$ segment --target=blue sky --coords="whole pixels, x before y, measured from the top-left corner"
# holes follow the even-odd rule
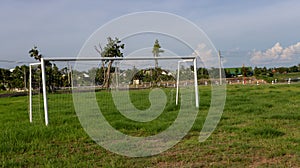
[[[78,0],[51,0],[47,1],[35,0],[2,0],[0,7],[0,37],[1,41],[0,50],[0,67],[12,68],[16,65],[34,61],[33,59],[28,56],[28,51],[33,45],[37,45],[44,56],[76,56],[84,43],[92,33],[105,23],[115,18],[132,12],[151,11],[160,11],[173,13],[183,17],[191,21],[201,28],[209,37],[217,49],[221,50],[225,67],[240,66],[244,64],[248,66],[290,66],[300,63],[300,24],[299,20],[300,16],[300,1],[296,0],[271,0],[236,1],[234,0],[202,0],[198,1],[170,0],[165,1],[161,0],[145,1],[131,0],[125,1],[121,1],[114,0],[110,1],[92,0],[88,1]]]

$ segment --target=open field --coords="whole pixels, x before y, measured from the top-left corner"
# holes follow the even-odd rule
[[[0,166],[5,167],[84,167],[178,167],[182,166],[191,167],[206,167],[210,166],[223,167],[263,167],[267,166],[280,167],[300,167],[300,84],[282,85],[235,85],[227,86],[227,100],[222,118],[216,129],[207,141],[199,144],[198,137],[210,104],[210,86],[200,86],[200,105],[198,117],[192,129],[184,139],[174,147],[159,155],[142,158],[130,158],[114,154],[97,145],[83,130],[74,111],[71,94],[60,94],[60,99],[65,101],[57,101],[54,95],[49,95],[49,107],[56,102],[54,108],[59,109],[50,111],[50,124],[47,128],[43,123],[43,114],[35,114],[33,124],[29,124],[28,113],[28,101],[26,96],[0,98],[0,154]],[[159,118],[148,123],[138,123],[128,120],[116,112],[108,111],[104,113],[106,117],[115,128],[127,134],[138,136],[154,135],[168,127],[177,116],[177,108],[172,103],[167,105],[168,112],[163,113]],[[139,90],[132,93],[131,97],[134,104],[143,110],[149,106],[149,101],[140,102],[142,96],[147,96],[148,90]],[[98,96],[108,93],[98,92]],[[172,94],[167,88],[166,93]]]

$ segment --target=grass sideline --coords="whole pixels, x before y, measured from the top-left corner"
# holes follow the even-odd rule
[[[59,113],[50,112],[50,123],[48,127],[44,126],[42,115],[35,117],[35,123],[30,124],[28,117],[28,100],[27,96],[0,98],[0,123],[1,127],[0,138],[0,151],[1,155],[0,162],[1,167],[128,167],[207,167],[211,166],[224,167],[243,167],[247,166],[257,167],[261,166],[288,167],[300,167],[300,91],[300,83],[291,85],[235,85],[227,86],[227,100],[222,118],[216,129],[207,141],[199,144],[198,137],[210,104],[210,87],[200,86],[200,105],[198,117],[192,129],[184,139],[174,147],[159,155],[142,158],[129,158],[112,153],[99,146],[89,138],[81,126],[73,109],[71,96],[62,94],[60,98],[70,102],[67,110],[60,110]],[[177,109],[170,105],[168,109],[172,112],[152,123],[139,125],[126,120],[117,114],[104,114],[114,127],[126,133],[141,136],[156,134],[172,123]],[[49,104],[55,99],[53,95],[49,95]],[[147,108],[147,101],[141,108]]]

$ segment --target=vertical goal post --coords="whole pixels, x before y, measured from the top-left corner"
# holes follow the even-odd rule
[[[39,63],[31,63],[30,66],[30,80],[29,99],[30,103],[29,114],[30,122],[32,122],[32,90],[31,81],[32,77],[31,70],[31,66],[36,65],[41,65],[42,87],[43,96],[44,114],[45,124],[47,127],[49,123],[48,112],[47,90],[46,87],[46,67],[45,62],[52,61],[61,62],[66,61],[70,62],[83,61],[103,61],[107,60],[120,61],[125,60],[123,61],[146,60],[156,60],[154,59],[163,60],[179,60],[178,63],[177,75],[176,84],[176,105],[178,105],[179,87],[179,80],[180,66],[182,63],[189,62],[193,62],[193,67],[194,65],[193,72],[194,83],[195,95],[195,105],[198,109],[199,105],[198,89],[197,68],[197,57],[195,56],[166,56],[162,57],[156,57],[158,58],[150,57],[83,57],[79,58],[71,57],[57,57],[41,58],[41,62]],[[117,66],[116,70],[119,70]],[[118,79],[116,79],[117,81],[118,83]]]
[[[198,109],[199,105],[198,88],[197,70],[197,68],[196,57],[192,59],[190,59],[182,60],[178,61],[177,73],[176,86],[176,105],[178,105],[179,93],[179,84],[180,78],[179,80],[180,76],[180,67],[181,63],[189,62],[193,62],[193,71],[194,79],[195,95],[195,105]]]
[[[32,66],[34,66],[41,65],[40,61],[39,63],[30,63],[29,66],[29,119],[31,124],[32,122],[32,110],[33,112],[32,105],[33,105],[32,103],[33,99],[32,101],[32,94],[33,96],[32,91],[33,87],[32,86],[32,77],[33,79],[32,75],[33,77],[32,72]]]

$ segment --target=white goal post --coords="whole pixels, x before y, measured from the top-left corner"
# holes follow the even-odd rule
[[[176,105],[178,105],[179,85],[179,80],[180,66],[182,63],[189,62],[193,62],[193,76],[194,80],[195,98],[195,105],[198,109],[199,105],[198,89],[197,70],[197,57],[193,56],[170,56],[166,57],[167,56],[163,57],[83,57],[79,58],[71,57],[57,57],[41,58],[41,62],[39,63],[35,63],[29,64],[30,70],[29,81],[30,79],[29,98],[29,118],[31,123],[32,121],[32,87],[31,83],[32,77],[31,70],[31,66],[38,65],[40,65],[41,69],[42,82],[43,102],[45,123],[46,127],[49,124],[48,113],[47,88],[46,90],[46,73],[45,62],[54,61],[58,62],[63,61],[98,61],[113,60],[117,61],[128,60],[126,61],[135,60],[169,60],[173,59],[174,60],[178,59],[178,64],[176,84]]]
[[[33,95],[32,90],[33,89],[32,84],[32,77],[33,79],[32,75],[33,77],[32,71],[32,67],[34,66],[41,65],[41,63],[30,63],[29,66],[29,119],[31,124],[32,122],[32,111],[33,111],[32,107],[33,103],[32,96]]]
[[[34,66],[40,66],[41,68],[42,86],[43,97],[44,107],[44,111],[45,125],[48,125],[48,105],[47,100],[46,87],[46,83],[45,66],[44,60],[42,57],[41,62],[37,63],[30,63],[29,66],[29,119],[31,124],[33,120],[33,108],[32,110],[33,102],[33,95],[32,91],[33,91],[32,81],[33,77],[32,68]]]
[[[197,61],[195,57],[193,59],[189,59],[183,60],[178,61],[177,73],[176,86],[176,105],[178,105],[179,93],[179,84],[180,78],[179,80],[180,76],[180,67],[181,63],[189,62],[193,62],[193,72],[194,78],[195,94],[195,104],[198,109],[199,105],[199,101],[198,92],[198,88],[197,71],[197,66],[196,61]]]

